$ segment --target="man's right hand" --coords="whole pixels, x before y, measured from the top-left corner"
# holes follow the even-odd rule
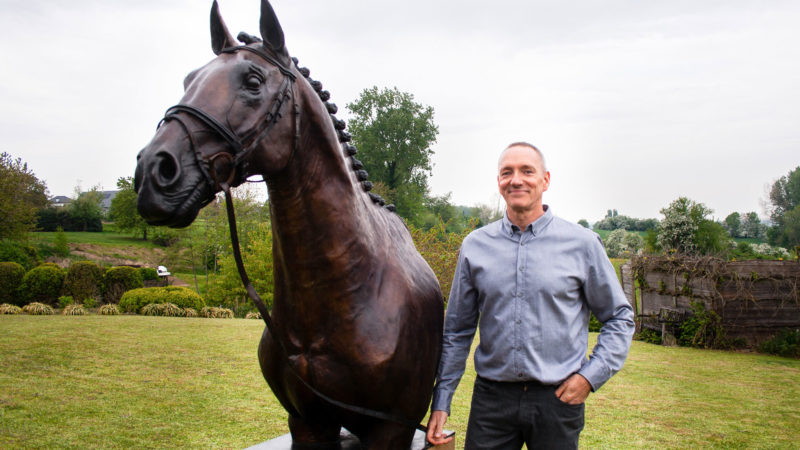
[[[429,419],[427,427],[428,428],[426,437],[429,442],[435,445],[440,445],[448,443],[454,438],[452,436],[448,438],[444,435],[443,428],[448,419],[448,415],[446,411],[438,411],[432,411]]]

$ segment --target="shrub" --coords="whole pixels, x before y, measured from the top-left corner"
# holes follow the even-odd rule
[[[660,345],[662,344],[662,337],[660,333],[648,328],[643,328],[640,332],[634,336],[634,339],[653,344]]]
[[[113,267],[105,272],[103,279],[105,291],[104,294],[104,301],[107,303],[118,303],[125,292],[133,289],[142,288],[143,282],[141,274],[136,268],[124,266]]]
[[[93,308],[97,306],[97,302],[94,298],[90,297],[85,299],[84,299],[82,303],[84,307],[89,308]]]
[[[164,316],[171,317],[185,317],[185,311],[180,307],[172,303],[162,303],[163,309],[162,311]]]
[[[193,308],[184,308],[184,316],[187,317],[198,317],[198,315],[197,311]]]
[[[117,305],[113,304],[104,304],[106,305],[102,305],[98,310],[97,313],[101,315],[119,315],[120,313],[119,309],[118,309]]]
[[[23,307],[22,310],[26,313],[30,315],[50,315],[54,314],[53,308],[48,305],[41,303],[37,302],[33,302]]]
[[[3,303],[0,307],[0,315],[11,315],[18,314],[22,312],[22,309],[18,306],[7,303]]]
[[[156,269],[147,267],[143,267],[138,269],[144,281],[149,281],[158,280],[158,276],[157,271]]]
[[[245,319],[262,319],[260,312],[256,311],[251,311],[246,314]]]
[[[0,262],[0,302],[7,303],[11,303],[20,306],[24,303],[20,297],[19,288],[22,283],[23,278],[25,274],[25,270],[23,266],[16,262]]]
[[[588,326],[589,331],[592,332],[599,332],[603,325],[594,315],[593,313],[590,313],[590,318]]]
[[[84,315],[88,314],[87,312],[81,304],[70,304],[65,307],[62,312],[63,315]]]
[[[63,285],[64,276],[64,272],[58,265],[45,263],[27,272],[23,278],[20,288],[21,297],[26,301],[31,302],[40,302],[52,305],[56,304]]]
[[[177,317],[184,317],[186,313],[182,308],[172,303],[150,303],[141,308],[141,315],[154,316]]]
[[[35,248],[16,242],[3,239],[4,240],[0,240],[0,261],[11,262],[15,262],[23,266],[25,270],[29,270],[36,266],[40,260],[39,256]]]
[[[72,264],[67,271],[64,282],[63,293],[71,296],[76,299],[99,298],[102,291],[103,269],[94,262],[86,261],[81,261]]]
[[[180,239],[180,235],[178,231],[173,230],[166,227],[155,227],[151,234],[151,238],[152,242],[158,245],[165,247],[169,247],[177,243]]]
[[[212,318],[231,319],[235,316],[232,310],[227,308],[209,307],[203,307],[200,312],[200,316],[208,318]]]
[[[733,345],[727,338],[724,330],[722,327],[722,321],[720,316],[712,310],[706,310],[703,302],[691,302],[692,314],[681,324],[677,338],[679,345],[703,348],[709,348],[722,349],[729,348]]]
[[[143,306],[153,303],[172,303],[182,308],[193,308],[197,311],[205,306],[205,302],[197,293],[186,287],[172,286],[165,287],[154,287],[134,289],[125,293],[119,303],[120,307],[123,312],[138,312]]]
[[[58,298],[58,303],[60,308],[65,308],[70,305],[74,304],[74,300],[72,296],[62,296]]]
[[[69,256],[70,250],[67,238],[65,233],[62,227],[58,227],[56,231],[54,242],[54,251],[56,255],[61,257],[65,257]]]
[[[774,354],[785,357],[791,357],[800,358],[800,329],[790,330],[792,329],[781,329],[778,334],[771,339],[762,343],[759,347],[760,352]]]
[[[147,316],[162,316],[162,304],[156,303],[151,303],[142,307],[140,311],[141,314]]]

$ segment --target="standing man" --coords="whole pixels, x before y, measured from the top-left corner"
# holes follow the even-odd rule
[[[462,376],[476,328],[480,329],[480,341],[474,356],[477,373],[464,449],[520,449],[524,441],[529,448],[577,448],[584,421],[584,402],[590,392],[598,389],[621,368],[627,355],[634,330],[633,313],[598,236],[589,230],[554,216],[549,207],[542,202],[542,195],[549,187],[550,176],[541,152],[531,144],[520,142],[509,145],[500,155],[497,182],[507,207],[502,219],[472,232],[462,243],[446,313],[443,350],[432,404],[427,439],[435,444],[447,443],[441,432],[449,414],[452,397]],[[604,324],[590,358],[586,358],[590,311]]]

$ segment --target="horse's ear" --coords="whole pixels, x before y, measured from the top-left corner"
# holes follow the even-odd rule
[[[227,28],[220,14],[218,4],[216,0],[214,0],[211,10],[210,22],[211,24],[211,32],[212,50],[218,56],[224,48],[232,47],[236,46],[236,42]]]
[[[264,46],[280,56],[285,56],[288,60],[288,53],[285,48],[284,34],[280,24],[274,11],[268,0],[261,0],[260,31]]]

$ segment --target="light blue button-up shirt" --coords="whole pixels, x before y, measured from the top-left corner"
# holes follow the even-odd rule
[[[447,307],[442,355],[431,410],[449,411],[452,397],[462,376],[476,328],[480,330],[480,342],[473,356],[477,375],[490,380],[509,382],[534,380],[546,384],[557,385],[576,372],[584,376],[595,391],[621,368],[628,352],[634,330],[633,311],[622,290],[614,269],[597,234],[587,229],[554,216],[545,204],[546,212],[522,231],[506,218],[472,232],[462,243]],[[590,310],[604,324],[590,358],[586,358]]]

